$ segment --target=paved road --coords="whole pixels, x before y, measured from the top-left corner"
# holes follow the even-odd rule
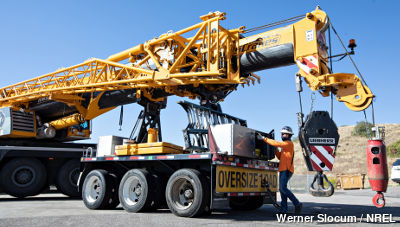
[[[274,209],[272,205],[265,205],[256,211],[242,212],[227,210],[214,211],[211,215],[193,219],[176,217],[167,210],[160,210],[150,213],[127,213],[120,206],[114,210],[90,210],[86,208],[81,200],[70,199],[58,193],[50,193],[21,200],[5,195],[0,195],[0,226],[112,226],[206,226],[246,226],[253,225],[283,226],[277,220]],[[303,212],[302,216],[289,216],[299,222],[291,223],[300,226],[306,226],[324,223],[337,225],[333,222],[329,222],[331,218],[347,218],[345,225],[356,225],[360,226],[366,224],[366,214],[385,214],[386,221],[394,221],[393,225],[400,225],[400,187],[391,187],[386,194],[387,206],[381,209],[375,208],[371,203],[371,199],[374,194],[371,190],[341,191],[336,192],[332,197],[326,198],[316,198],[306,194],[298,194],[299,199],[304,203]],[[352,223],[352,217],[348,216],[356,216],[356,223]],[[305,219],[311,220],[313,217],[313,222],[304,222]],[[363,217],[362,222],[359,221]],[[286,221],[285,224],[290,223]]]

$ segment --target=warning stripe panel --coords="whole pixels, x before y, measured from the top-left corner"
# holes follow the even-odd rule
[[[298,60],[296,62],[300,69],[301,69],[308,75],[310,71],[310,69],[318,69],[318,60],[316,56],[314,55],[312,56],[304,57],[303,56],[302,61]]]
[[[334,153],[335,147],[333,146],[321,146],[334,158],[335,158]]]
[[[156,156],[156,159],[174,159],[174,158],[173,154],[172,156]]]
[[[311,148],[313,153],[317,156],[319,160],[323,162],[329,169],[332,169],[333,165],[333,161],[334,159],[326,152],[324,153],[322,149],[318,149],[317,146],[312,146]]]
[[[227,193],[227,195],[232,197],[233,196],[263,196],[267,195],[267,193],[261,192],[255,192],[253,193]]]
[[[189,155],[189,158],[200,158],[202,156],[200,155]]]
[[[142,156],[132,156],[128,158],[131,160],[143,160],[146,158]]]
[[[202,155],[194,154],[178,154],[174,155],[145,155],[137,156],[139,155],[129,156],[118,156],[98,157],[92,158],[86,157],[82,157],[81,160],[83,162],[90,162],[99,161],[97,162],[106,161],[135,161],[166,160],[179,160],[202,159],[212,159],[213,155],[211,154],[200,154]],[[276,162],[262,161],[261,163],[262,165],[247,164],[224,161],[217,161],[213,160],[211,164],[216,164],[220,165],[241,167],[257,169],[277,171],[278,169],[278,163]]]
[[[309,73],[310,67],[309,69],[306,65],[302,64],[299,60],[297,62],[299,67],[304,71],[304,73],[308,75]]]
[[[82,161],[95,161],[98,159],[96,158],[86,158],[82,157],[81,160]]]
[[[315,151],[315,154],[322,163],[324,163],[327,168],[331,170],[333,166],[326,158],[317,151],[316,153]]]
[[[318,158],[318,160],[313,160],[317,163],[316,164],[323,162],[329,170],[332,170],[334,162],[334,159],[335,157],[333,153],[335,148],[335,146],[310,146],[311,152],[312,150],[313,155],[315,155],[314,159]]]
[[[320,166],[313,161],[315,160],[311,160],[313,167],[314,170],[317,171],[321,171],[323,170],[319,167]]]
[[[322,162],[313,152],[313,155],[312,153],[310,157],[311,159],[311,160],[313,163],[314,170],[319,171],[330,171],[329,167],[328,169],[327,166],[323,167],[322,168],[319,164]]]
[[[86,157],[82,157],[81,160],[83,162],[104,161],[125,161],[146,160],[177,160],[198,159],[211,159],[213,155],[209,154],[195,155],[183,154],[180,154],[176,155],[148,155],[136,156],[138,155],[132,156],[116,156],[98,157],[92,158]]]
[[[333,153],[328,151],[328,150],[325,148],[330,146],[315,146],[316,149],[328,159],[329,159],[329,160],[333,165],[333,163],[335,160],[335,156],[333,156]],[[331,149],[329,148],[328,148],[329,150]]]
[[[303,61],[306,63],[307,67],[312,68],[317,68],[317,66],[311,61],[316,61],[316,59],[314,58],[309,59],[305,58],[303,58]]]

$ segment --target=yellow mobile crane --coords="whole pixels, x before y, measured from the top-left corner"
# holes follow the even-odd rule
[[[355,74],[330,72],[325,33],[329,26],[329,17],[318,7],[313,12],[270,25],[274,26],[289,22],[296,22],[286,26],[247,37],[242,34],[251,31],[242,27],[235,29],[225,29],[219,23],[225,19],[225,13],[214,12],[200,17],[201,22],[177,32],[169,32],[131,48],[111,56],[104,60],[93,58],[82,63],[12,85],[0,89],[0,138],[3,162],[0,177],[0,185],[7,193],[21,197],[38,193],[47,180],[31,181],[35,171],[45,175],[44,159],[33,155],[44,147],[51,147],[55,156],[57,146],[65,147],[66,141],[90,138],[90,120],[119,106],[136,102],[144,107],[129,140],[116,142],[116,138],[100,141],[96,151],[82,158],[84,166],[79,183],[86,206],[93,209],[116,206],[120,201],[126,210],[135,212],[145,209],[157,207],[158,201],[165,200],[173,213],[182,216],[195,216],[211,209],[215,197],[229,198],[231,207],[252,209],[262,205],[266,192],[273,201],[276,189],[276,163],[270,162],[273,149],[268,146],[263,148],[259,141],[254,144],[256,130],[251,131],[253,148],[245,149],[242,155],[233,150],[230,155],[221,154],[218,130],[208,126],[226,123],[246,128],[246,121],[222,113],[217,104],[240,85],[254,83],[261,80],[254,72],[270,68],[296,64],[300,67],[296,78],[303,78],[311,90],[320,92],[322,96],[335,95],[337,100],[344,103],[350,110],[357,111],[366,109],[372,101],[373,95],[368,87]],[[167,97],[173,95],[201,100],[201,106],[185,102],[180,103],[188,113],[189,125],[185,132],[185,148],[161,142],[160,110],[165,108]],[[223,186],[224,173],[235,172],[241,176],[255,176],[254,180]],[[28,145],[29,158],[22,158],[10,151],[21,149]],[[76,149],[95,150],[93,145],[87,144]],[[155,195],[165,191],[165,199]],[[273,138],[272,133],[257,132]],[[334,148],[337,144],[338,136],[335,143],[327,143]],[[35,190],[28,190],[29,186],[36,186]],[[59,179],[69,172],[64,170]],[[232,167],[225,166],[231,160]]]

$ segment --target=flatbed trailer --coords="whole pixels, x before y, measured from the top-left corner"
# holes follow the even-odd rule
[[[234,209],[245,210],[257,209],[265,203],[271,203],[276,200],[276,192],[278,188],[278,179],[277,175],[278,163],[250,158],[239,157],[207,152],[209,153],[190,154],[135,155],[94,157],[89,155],[81,158],[82,166],[82,171],[79,182],[79,187],[82,192],[83,201],[88,208],[95,209],[115,208],[120,202],[123,208],[129,212],[138,212],[168,207],[176,216],[192,217],[211,212],[211,210],[229,206]],[[264,186],[267,182],[269,186],[269,190]]]

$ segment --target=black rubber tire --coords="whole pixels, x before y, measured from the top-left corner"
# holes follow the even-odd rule
[[[113,188],[114,180],[106,170],[97,169],[91,171],[86,177],[82,189],[82,198],[84,203],[87,208],[92,209],[106,209],[113,208],[114,204],[116,203],[113,194]],[[98,187],[100,189],[97,191]]]
[[[135,212],[148,211],[154,209],[156,202],[156,191],[154,186],[155,182],[151,174],[147,170],[143,169],[132,169],[125,173],[120,183],[119,188],[119,200],[122,206],[126,211],[131,212]]]
[[[60,167],[60,168],[57,175],[56,182],[57,189],[62,193],[70,197],[79,197],[82,195],[81,194],[78,190],[77,181],[79,177],[80,171],[80,164],[79,160],[70,160],[66,162]]]
[[[254,210],[259,208],[263,205],[264,197],[265,196],[240,196],[238,197],[230,197],[229,200],[229,205],[232,209],[237,210],[247,211],[248,210]]]
[[[202,215],[206,210],[207,206],[209,210],[210,202],[210,192],[205,179],[198,170],[192,169],[180,169],[175,172],[169,179],[167,184],[165,193],[168,206],[172,213],[178,216],[185,217],[194,217]]]
[[[36,158],[16,158],[12,159],[5,164],[0,171],[0,187],[8,194],[19,198],[23,198],[27,196],[33,196],[38,194],[45,188],[47,179],[47,175],[45,166]]]

